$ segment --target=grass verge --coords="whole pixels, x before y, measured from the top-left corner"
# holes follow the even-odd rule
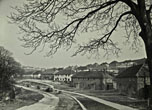
[[[85,97],[80,96],[76,95],[74,95],[87,109],[88,110],[118,110],[116,109],[111,107],[104,104],[102,104],[100,103]]]
[[[27,90],[21,89],[21,90],[16,96],[16,98],[12,101],[0,101],[0,110],[15,110],[21,107],[30,105],[35,103],[42,99],[44,96],[35,92],[32,92]]]
[[[78,103],[71,98],[72,97],[67,96],[64,94],[59,94],[57,95],[59,98],[59,102],[57,108],[56,106],[56,110],[81,110],[81,109]]]

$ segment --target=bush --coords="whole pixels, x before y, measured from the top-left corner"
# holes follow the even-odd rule
[[[53,89],[49,87],[44,91],[49,92],[53,92]]]
[[[40,89],[40,86],[35,87],[38,89]]]
[[[15,91],[16,90],[12,89],[9,94],[9,96],[11,100],[15,99]]]
[[[17,95],[21,93],[22,92],[22,88],[18,87],[16,87],[15,90],[15,94]]]
[[[26,84],[26,87],[30,87],[30,85],[28,84]]]
[[[58,91],[58,94],[61,94],[62,92],[63,91]]]

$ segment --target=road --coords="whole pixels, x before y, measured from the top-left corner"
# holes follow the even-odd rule
[[[74,92],[67,91],[63,90],[59,90],[69,94],[74,94],[86,97],[93,100],[106,105],[117,109],[120,110],[139,110],[128,106],[127,106],[115,103],[108,101],[102,99],[97,97],[91,96],[85,94]],[[42,80],[23,80],[26,81],[31,81],[40,83],[44,84],[49,85],[48,83]]]
[[[35,89],[33,89],[28,87],[17,85],[15,86],[20,87],[21,87],[21,88],[36,92],[37,92],[43,95],[45,97],[37,103],[33,104],[29,106],[25,106],[21,108],[17,109],[18,110],[56,110],[57,105],[58,107],[59,97],[57,97],[54,95],[50,93],[45,92]],[[78,100],[77,99],[77,98],[68,94],[66,94],[65,97],[67,97],[67,96],[72,98],[72,99],[78,103],[82,110],[87,110],[83,104]],[[46,83],[41,83],[44,84]],[[47,83],[46,85],[48,85]]]
[[[45,97],[38,102],[34,104],[27,106],[22,107],[16,110],[55,110],[56,106],[58,105],[59,99],[59,98],[52,94],[43,92],[35,89],[29,88],[22,86],[16,85],[19,87],[23,87],[21,88],[26,89],[32,91],[37,92],[43,95]]]
[[[134,108],[133,108],[123,105],[115,103],[108,101],[102,99],[97,97],[87,95],[80,93],[73,92],[67,91],[61,90],[66,93],[79,95],[93,100],[99,102],[99,103],[104,104],[108,106],[112,107],[119,110],[139,110]]]

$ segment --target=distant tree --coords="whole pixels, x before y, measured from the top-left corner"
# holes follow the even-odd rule
[[[17,72],[19,67],[20,67],[20,64],[19,63],[15,61],[13,57],[11,57],[12,55],[13,54],[4,48],[5,47],[0,46],[0,93],[6,92],[7,91],[11,91],[13,82],[14,82],[13,77],[16,73]]]
[[[104,49],[107,53],[110,51],[117,54],[120,50],[111,38],[112,35],[118,27],[126,31],[126,36],[129,40],[131,37],[134,39],[133,43],[136,47],[141,48],[136,45],[140,42],[138,38],[141,38],[144,42],[147,55],[148,63],[150,74],[150,82],[152,87],[152,26],[151,28],[152,7],[151,0],[31,0],[22,6],[24,7],[15,7],[16,11],[10,17],[13,21],[13,22],[18,24],[20,29],[22,30],[25,35],[21,38],[25,43],[25,47],[29,48],[33,48],[32,52],[36,50],[39,46],[44,45],[49,45],[50,49],[48,55],[54,54],[59,48],[67,46],[69,49],[74,42],[75,44],[75,39],[76,33],[79,33],[91,31],[99,32],[102,34],[98,37],[99,38],[95,37],[86,44],[82,45],[79,45],[78,49],[74,55],[84,52],[83,53],[89,52],[90,53],[94,53],[99,51],[99,49]],[[57,18],[67,19],[63,22],[59,24]]]
[[[22,68],[20,63],[15,61],[13,67],[12,67],[15,74],[12,76],[15,78],[22,78],[22,77],[25,72],[26,71]]]

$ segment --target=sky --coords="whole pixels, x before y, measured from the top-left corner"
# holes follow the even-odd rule
[[[127,45],[123,42],[125,42],[125,38],[122,37],[124,33],[121,31],[114,33],[112,37],[120,43],[119,47],[120,46],[122,50],[118,57],[114,55],[110,55],[109,57],[104,57],[104,53],[103,55],[102,52],[98,58],[94,56],[92,57],[89,56],[91,55],[87,55],[81,56],[83,55],[78,55],[74,57],[71,57],[71,56],[74,52],[75,48],[73,47],[68,51],[62,50],[62,49],[58,51],[55,55],[49,57],[45,57],[45,55],[46,51],[41,52],[37,51],[30,55],[26,55],[25,53],[28,53],[30,50],[22,47],[23,42],[19,41],[19,39],[17,39],[23,35],[21,34],[19,34],[19,30],[17,26],[14,24],[12,24],[8,23],[9,19],[7,16],[9,16],[12,11],[11,5],[12,6],[20,5],[22,4],[24,0],[0,0],[0,46],[3,46],[7,49],[13,53],[13,57],[19,62],[23,65],[27,66],[40,67],[46,68],[59,67],[63,67],[75,65],[83,65],[96,63],[109,62],[115,60],[119,61],[136,59],[145,58],[146,56],[143,43],[141,40],[141,46],[137,53],[134,50],[130,49],[130,45]],[[84,36],[79,39],[80,41],[83,40],[88,39],[86,38],[94,34],[92,33],[86,33],[79,36]]]

